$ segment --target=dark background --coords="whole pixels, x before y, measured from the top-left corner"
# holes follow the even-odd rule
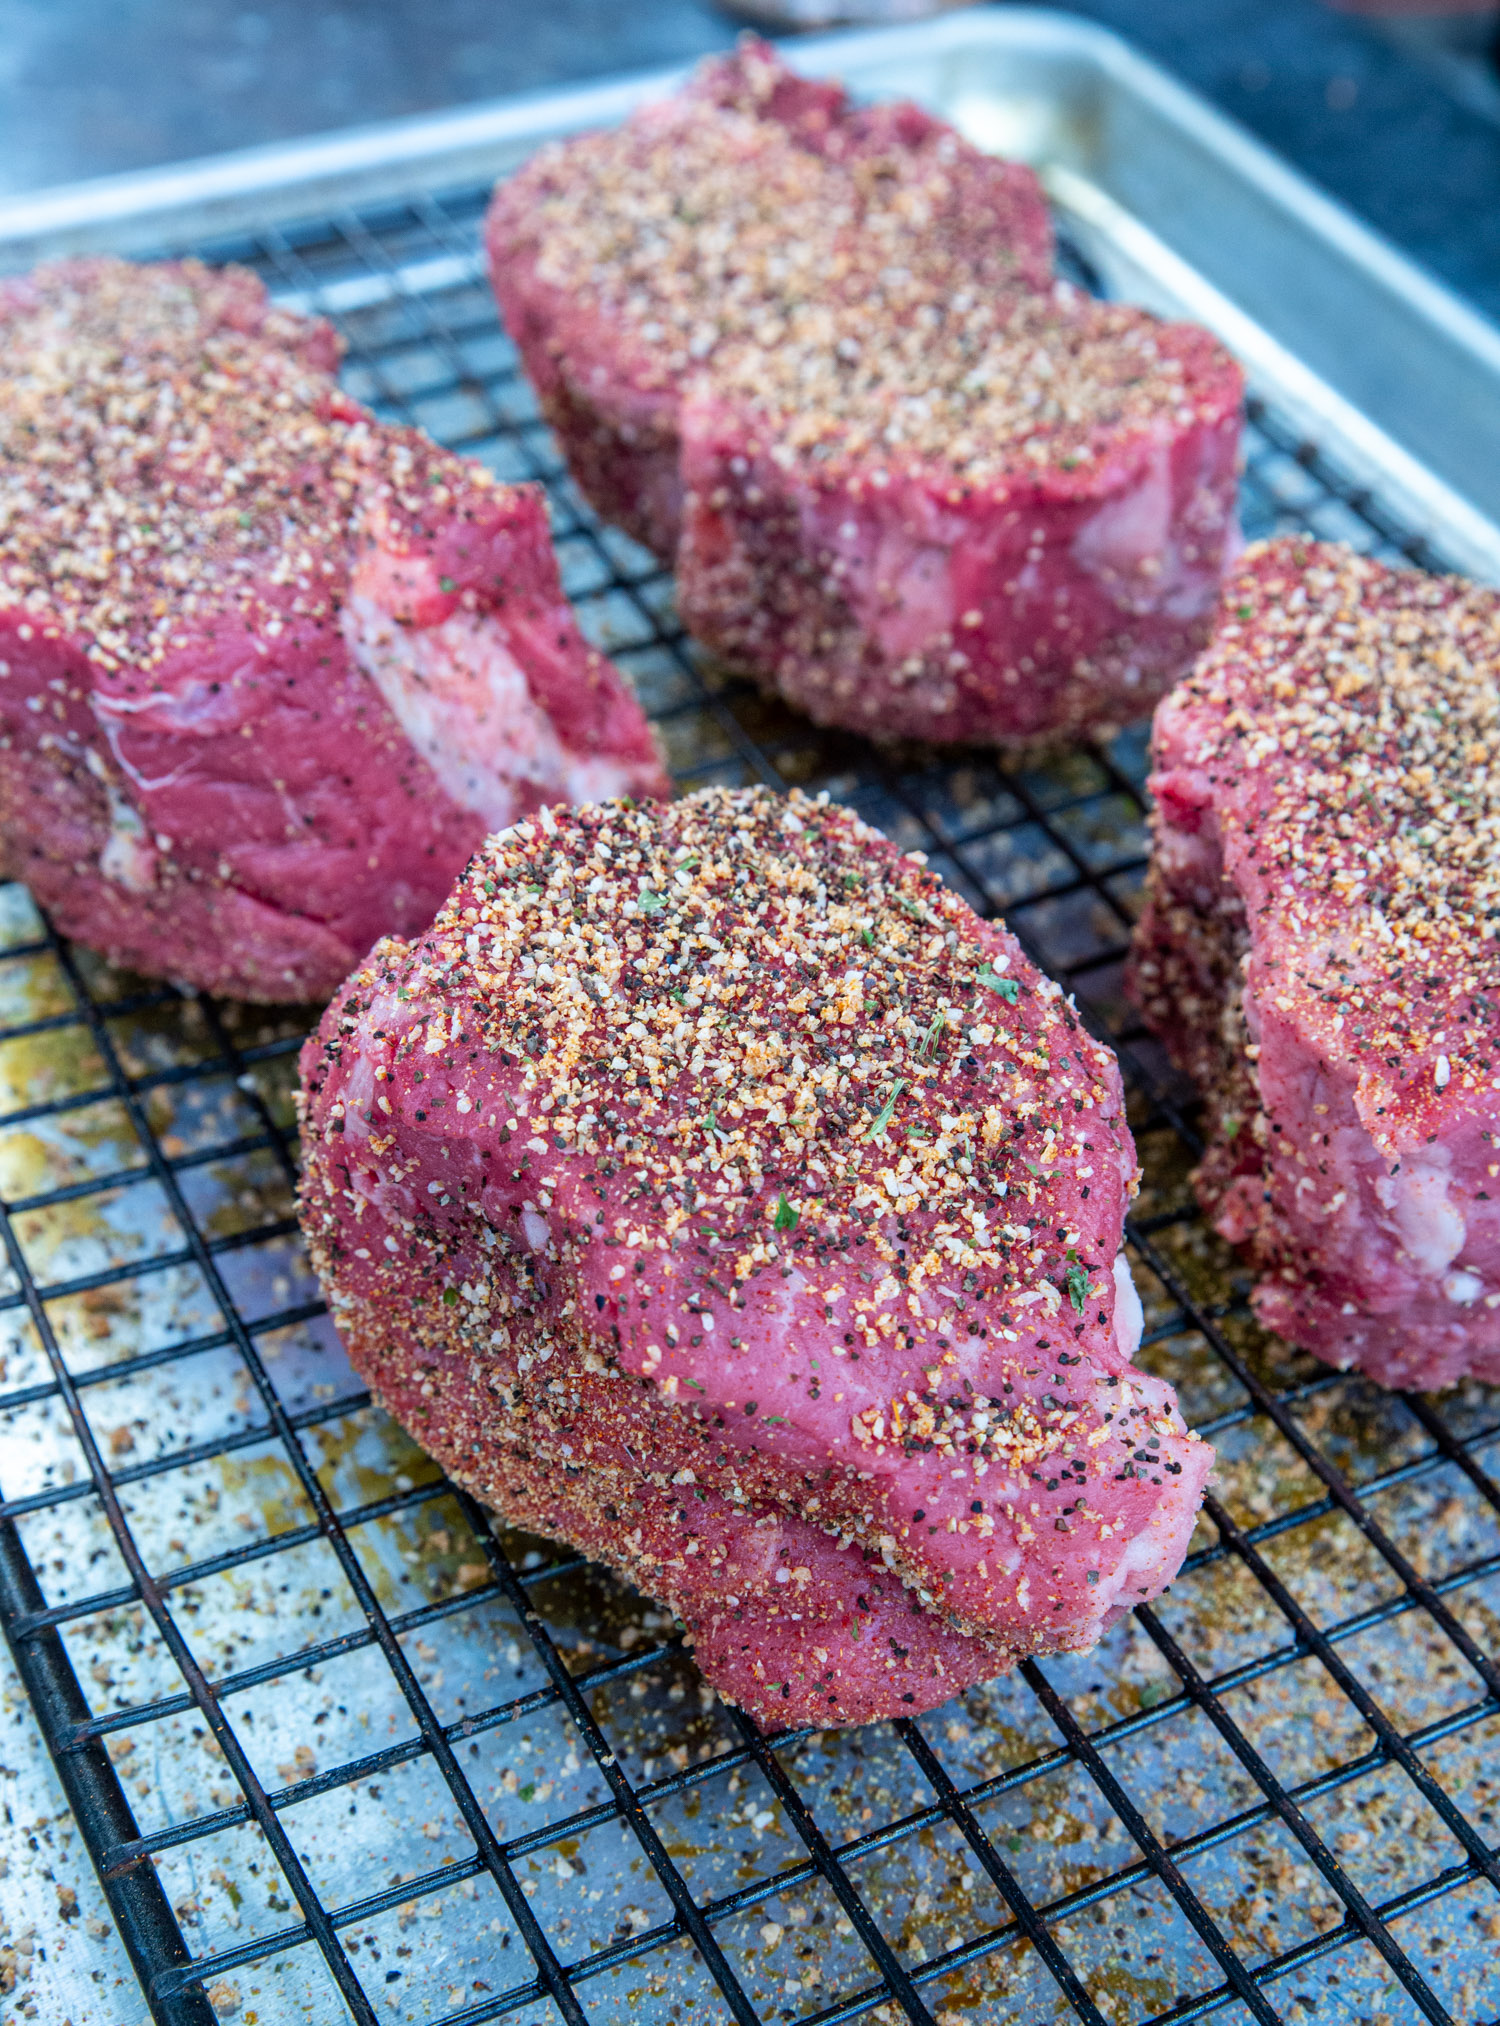
[[[735,24],[712,6],[688,0],[377,0],[0,0],[0,194],[593,77],[687,60],[731,40]],[[1494,26],[1479,15],[1401,25],[1336,12],[1319,0],[1077,0],[1073,9],[1121,32],[1246,124],[1482,308],[1500,320],[1500,75],[1486,68],[1481,48]]]

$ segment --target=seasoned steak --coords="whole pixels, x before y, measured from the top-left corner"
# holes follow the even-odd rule
[[[678,410],[686,382],[741,336],[775,345],[791,316],[839,299],[903,323],[964,290],[984,299],[1050,284],[1052,228],[1033,173],[981,154],[946,125],[909,104],[855,108],[838,86],[801,79],[764,43],[748,39],[733,56],[711,60],[673,97],[642,109],[621,127],[549,146],[497,190],[485,229],[490,268],[500,307],[576,479],[598,510],[670,562],[676,550],[681,510]]]
[[[561,593],[540,492],[506,486],[412,432],[382,425],[337,389],[332,330],[274,308],[249,272],[102,260],[64,263],[0,285],[0,830],[9,875],[25,879],[65,932],[136,968],[241,996],[276,1001],[326,996],[381,933],[423,929],[482,836],[545,801],[667,790],[649,730],[622,677],[581,638]]]
[[[304,1049],[304,1227],[345,1344],[381,1399],[454,1475],[512,1519],[581,1544],[681,1614],[710,1681],[765,1721],[853,1722],[933,1704],[1031,1653],[1088,1648],[1118,1613],[1169,1582],[1183,1556],[1212,1452],[1182,1426],[1169,1387],[1132,1366],[1141,1314],[1118,1248],[1136,1166],[1115,1063],[1013,940],[846,810],[800,796],[713,789],[668,805],[547,811],[488,841],[425,938],[381,943]]]
[[[1144,1015],[1205,1092],[1210,1143],[1196,1185],[1219,1231],[1246,1249],[1259,1274],[1253,1302],[1265,1324],[1339,1367],[1356,1366],[1387,1385],[1426,1388],[1500,1374],[1500,597],[1459,580],[1391,569],[1337,546],[1286,538],[1252,549],[1227,589],[1212,649],[1158,711],[1154,735],[1155,850],[1132,972]]]
[[[971,288],[911,319],[874,306],[801,304],[774,343],[744,341],[693,382],[681,414],[686,509],[677,565],[680,611],[695,637],[817,720],[874,734],[987,744],[1106,729],[1142,714],[1205,644],[1226,557],[1233,552],[1242,384],[1239,368],[1206,332],[1078,295],[1061,283],[1054,293],[1007,300]]]

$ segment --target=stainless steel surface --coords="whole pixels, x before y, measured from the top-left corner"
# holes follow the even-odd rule
[[[660,1612],[540,1544],[488,1531],[362,1394],[327,1325],[288,1220],[294,1019],[208,1005],[119,975],[46,937],[21,889],[0,892],[0,1182],[11,1261],[0,1291],[0,1487],[140,1824],[146,1848],[217,2002],[260,2026],[341,2017],[330,1964],[353,1971],[379,2021],[556,2020],[519,1924],[381,1647],[393,1637],[589,2020],[691,2023],[730,2016],[639,1825],[652,1829],[756,2018],[920,2018],[869,1950],[860,1918],[886,1938],[912,2000],[943,2026],[1034,2026],[1075,2017],[1055,1965],[1066,1957],[1098,2021],[1478,2019],[1492,1993],[1497,1901],[1469,1846],[1494,1842],[1496,1683],[1470,1656],[1500,1629],[1500,1523],[1484,1466],[1500,1436],[1495,1396],[1466,1387],[1436,1407],[1393,1399],[1288,1352],[1253,1326],[1236,1264],[1191,1214],[1191,1122],[1119,995],[1119,957],[1142,867],[1141,734],[1027,769],[967,756],[887,755],[811,728],[698,666],[677,630],[663,573],[587,513],[564,476],[484,290],[476,236],[482,180],[548,134],[619,114],[659,78],[212,167],[207,193],[181,174],[11,209],[4,222],[13,263],[57,244],[157,246],[251,259],[283,298],[335,315],[349,337],[352,391],[514,476],[548,483],[566,583],[586,627],[632,674],[684,783],[763,776],[828,787],[1013,926],[1125,1053],[1146,1180],[1130,1253],[1149,1317],[1144,1361],[1178,1381],[1187,1413],[1220,1447],[1215,1509],[1165,1604],[1118,1627],[1097,1652],[991,1685],[919,1725],[762,1744],[702,1690]],[[1248,531],[1301,527],[1396,558],[1493,563],[1493,531],[1171,242],[1166,219],[1123,208],[1100,141],[1131,78],[1136,126],[1187,119],[1170,87],[1092,31],[1036,13],[957,19],[798,51],[870,89],[911,91],[1045,164],[1067,230],[1107,280],[1219,319],[1250,355],[1260,389],[1242,501]],[[325,1950],[122,1568],[56,1380],[66,1370],[170,1617],[208,1676],[332,1925]],[[45,1934],[59,2018],[94,2018],[62,1921]],[[333,1504],[378,1618],[309,1509],[307,1471]],[[1324,238],[1319,258],[1359,269],[1359,248]],[[1387,1942],[1362,1941],[1357,1907],[1373,1905]],[[570,1698],[599,1726],[595,1757]]]

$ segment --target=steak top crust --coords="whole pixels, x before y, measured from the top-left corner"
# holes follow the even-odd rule
[[[5,719],[4,819],[15,864],[71,934],[223,990],[274,999],[327,994],[381,932],[425,926],[484,829],[558,793],[664,792],[667,784],[639,709],[617,672],[581,638],[561,593],[540,489],[505,485],[413,431],[380,423],[337,387],[338,342],[329,325],[277,310],[249,271],[85,259],[0,283],[0,714]]]
[[[1211,1141],[1197,1185],[1222,1234],[1247,1245],[1263,1276],[1253,1297],[1262,1320],[1298,1344],[1394,1385],[1430,1387],[1500,1370],[1500,786],[1500,595],[1457,579],[1389,568],[1341,547],[1285,538],[1250,549],[1226,590],[1213,646],[1160,708],[1153,736],[1156,846],[1131,977],[1147,1019],[1209,1094]]]
[[[788,318],[788,338],[771,345],[746,339],[724,349],[711,374],[695,376],[682,405],[683,530],[677,558],[679,605],[688,630],[732,665],[746,667],[815,718],[882,736],[1017,742],[1125,721],[1150,703],[1206,642],[1226,558],[1239,549],[1234,509],[1243,376],[1211,334],[1058,286],[1011,300],[965,291],[893,323],[846,303],[807,305]]]
[[[0,282],[0,599],[85,638],[90,662],[145,694],[193,613],[233,611],[249,632],[333,613],[348,580],[352,526],[370,484],[384,488],[391,518],[420,524],[432,489],[459,476],[482,490],[488,478],[411,432],[381,428],[332,381],[342,347],[330,325],[274,308],[258,278],[242,269],[211,270],[194,261],[146,267],[115,260],[79,260]]]
[[[855,108],[838,86],[798,78],[768,45],[749,38],[734,55],[705,63],[678,94],[642,108],[620,127],[550,145],[497,189],[485,228],[492,275],[504,316],[579,476],[596,504],[670,559],[678,536],[677,409],[686,382],[744,341],[807,360],[841,335],[829,321],[837,304],[853,314],[855,335],[922,328],[956,300],[961,311],[993,316],[996,302],[1051,285],[1052,231],[1042,192],[1031,170],[981,154],[949,127],[910,103]]]
[[[780,330],[754,332],[720,350],[710,384],[714,399],[733,401],[773,430],[784,460],[805,460],[816,482],[832,487],[889,485],[894,471],[927,473],[965,500],[973,491],[1028,485],[1066,499],[1107,493],[1133,474],[1143,440],[1168,442],[1187,429],[1237,422],[1243,391],[1242,370],[1212,335],[1194,324],[1166,323],[1130,305],[1099,301],[1060,281],[1044,293],[996,294],[969,286],[900,310],[867,300],[816,300],[790,307]]]
[[[1011,938],[846,810],[797,795],[713,790],[664,806],[547,811],[488,840],[426,938],[380,944],[304,1049],[305,1229],[351,1354],[389,1396],[430,1394],[456,1349],[510,1411],[509,1440],[567,1473],[642,1454],[652,1483],[692,1485],[696,1466],[733,1502],[769,1502],[868,1548],[959,1631],[1000,1637],[1011,1654],[1093,1642],[1108,1614],[1159,1588],[1180,1563],[1210,1452],[1184,1429],[1167,1387],[1133,1368],[1116,1339],[1116,1253],[1136,1168],[1116,1064]]]
[[[1174,764],[1153,782],[1179,853],[1201,854],[1205,872],[1219,864],[1245,922],[1247,987],[1269,1032],[1294,1021],[1328,1065],[1353,1078],[1361,1119],[1383,1152],[1421,1143],[1457,1109],[1500,1104],[1500,609],[1498,594],[1459,579],[1390,568],[1342,547],[1286,538],[1252,548],[1226,590],[1213,645],[1161,709],[1156,747],[1169,740]]]
[[[894,326],[948,302],[957,289],[976,298],[1051,284],[1051,222],[1032,171],[982,154],[946,124],[909,103],[855,108],[839,86],[801,79],[766,44],[750,39],[733,55],[705,63],[678,94],[642,108],[622,126],[549,145],[497,191],[488,230],[492,251],[526,249],[541,280],[633,340],[637,385],[676,393],[684,378],[738,336],[773,345],[789,335],[793,319],[833,297],[847,297]]]

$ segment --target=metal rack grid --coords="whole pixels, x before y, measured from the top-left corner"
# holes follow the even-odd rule
[[[1196,1219],[1185,1177],[1198,1148],[1192,1105],[1120,998],[1119,971],[1143,862],[1143,733],[1029,766],[871,747],[814,729],[696,660],[675,626],[664,574],[585,509],[563,472],[481,282],[475,234],[484,193],[465,190],[199,250],[255,264],[282,296],[335,315],[350,342],[348,384],[377,409],[550,491],[565,580],[589,632],[631,671],[684,786],[745,778],[828,786],[1010,925],[1122,1052],[1147,1181],[1128,1235],[1149,1319],[1142,1360],[1169,1374],[1221,1462],[1182,1578],[1087,1656],[1035,1663],[929,1717],[851,1733],[765,1735],[703,1690],[663,1616],[569,1554],[493,1526],[372,1409],[334,1341],[296,1247],[290,1086],[303,1023],[121,976],[61,940],[17,888],[0,895],[0,1186],[8,1274],[0,1294],[0,1605],[6,1634],[156,2020],[380,2020],[920,2021],[1465,2020],[1500,2014],[1500,1778],[1500,1489],[1485,1463],[1500,1435],[1493,1395],[1393,1398],[1287,1351],[1253,1326],[1235,1262]],[[1243,497],[1248,533],[1303,527],[1401,560],[1440,561],[1254,403]]]

